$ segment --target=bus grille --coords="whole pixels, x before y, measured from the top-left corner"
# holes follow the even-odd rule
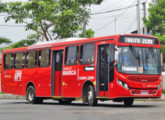
[[[128,79],[133,82],[135,82],[148,83],[155,82],[159,80],[159,77],[153,76],[128,76]]]

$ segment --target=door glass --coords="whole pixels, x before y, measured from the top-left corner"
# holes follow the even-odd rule
[[[56,57],[55,68],[56,71],[61,71],[62,69],[63,56],[63,52],[61,51],[60,51],[56,53]]]
[[[112,45],[106,44],[108,45],[103,45],[99,46],[99,55],[100,53],[99,57],[100,55],[99,66],[100,66],[99,69],[100,69],[99,72],[100,70],[99,75],[100,73],[99,78],[99,89],[102,91],[107,91],[108,89],[108,82],[112,82],[114,77],[114,45],[110,44]]]

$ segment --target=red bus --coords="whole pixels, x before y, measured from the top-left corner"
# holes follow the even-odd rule
[[[48,43],[44,43],[32,46],[14,49],[4,50],[2,53],[1,84],[2,92],[26,96],[26,100],[30,103],[42,103],[44,99],[53,98],[51,99],[57,100],[61,103],[70,103],[78,98],[82,98],[83,102],[92,105],[96,105],[98,100],[104,101],[105,100],[112,100],[116,102],[124,102],[124,105],[129,106],[133,104],[135,98],[157,98],[161,97],[161,73],[160,50],[160,43],[158,39],[152,36],[127,34],[125,35],[118,35],[86,39],[69,39],[56,41]]]

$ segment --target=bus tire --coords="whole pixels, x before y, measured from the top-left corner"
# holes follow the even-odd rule
[[[42,98],[38,98],[37,99],[35,90],[34,86],[30,86],[27,88],[26,95],[26,99],[28,103],[33,104],[39,104],[43,102],[43,99]]]
[[[87,101],[89,106],[93,106],[97,105],[97,101],[95,95],[95,90],[93,86],[91,85],[89,85],[87,91]]]
[[[134,101],[134,98],[127,98],[125,99],[124,100],[124,105],[127,107],[132,106]]]

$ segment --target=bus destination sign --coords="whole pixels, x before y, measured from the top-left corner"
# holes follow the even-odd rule
[[[128,43],[141,44],[158,44],[158,43],[157,39],[153,38],[149,38],[145,37],[147,38],[143,37],[135,37],[127,36],[123,36],[120,38],[120,42],[124,43]]]

